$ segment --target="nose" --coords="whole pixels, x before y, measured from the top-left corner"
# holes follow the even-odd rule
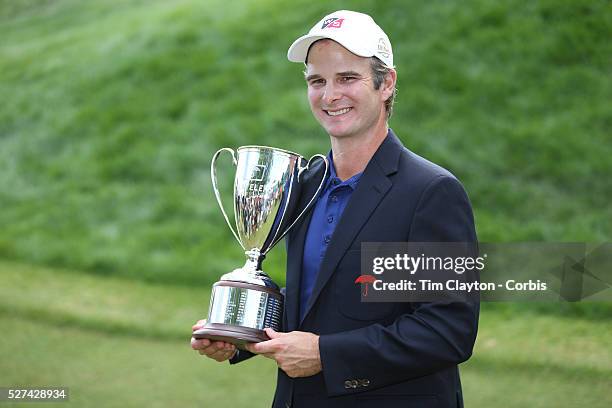
[[[328,81],[328,82],[325,87],[323,95],[323,100],[325,104],[329,105],[340,98],[340,94],[339,90],[332,81]]]

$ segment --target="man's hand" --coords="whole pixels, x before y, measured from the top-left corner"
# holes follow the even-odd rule
[[[232,358],[236,352],[236,347],[232,344],[220,341],[212,341],[208,339],[196,339],[192,337],[191,340],[191,346],[194,350],[198,350],[200,355],[204,355],[217,361],[221,362]],[[204,320],[199,320],[196,324],[192,326],[192,332],[202,328],[206,322],[205,318]]]
[[[246,349],[253,353],[261,354],[276,361],[278,366],[290,377],[305,377],[314,375],[320,372],[322,368],[319,351],[319,336],[312,333],[296,331],[285,333],[279,333],[270,328],[264,330],[271,340],[258,343],[247,343]]]

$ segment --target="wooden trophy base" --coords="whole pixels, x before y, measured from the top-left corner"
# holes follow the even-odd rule
[[[192,333],[192,336],[196,339],[209,339],[215,341],[221,341],[233,344],[237,347],[244,350],[244,345],[247,343],[256,343],[269,340],[269,338],[263,330],[254,329],[245,327],[228,325],[224,324],[207,323],[204,327]]]

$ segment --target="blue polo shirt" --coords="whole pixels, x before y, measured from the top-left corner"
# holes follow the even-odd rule
[[[300,321],[303,319],[308,301],[312,293],[321,263],[339,220],[362,174],[361,172],[344,181],[337,177],[331,151],[327,157],[330,164],[330,175],[315,205],[305,240],[300,290]]]

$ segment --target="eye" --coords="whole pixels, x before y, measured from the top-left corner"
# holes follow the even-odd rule
[[[345,83],[350,82],[356,79],[356,77],[354,76],[344,76],[340,77],[340,82]]]
[[[317,87],[322,86],[326,83],[325,82],[322,78],[316,78],[318,79],[313,79],[309,81],[309,85],[313,87]]]

